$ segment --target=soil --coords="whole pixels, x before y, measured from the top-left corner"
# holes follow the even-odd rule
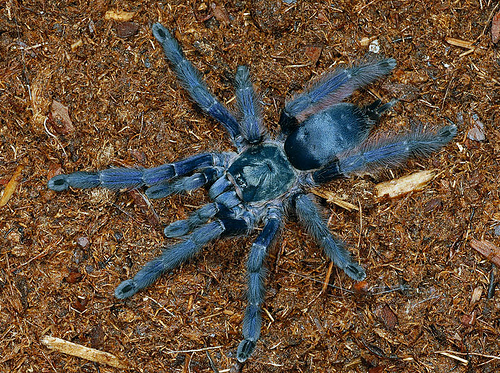
[[[500,277],[493,264],[495,253],[486,258],[471,247],[472,240],[490,243],[494,251],[500,246],[500,82],[500,48],[492,42],[491,23],[499,9],[497,1],[327,1],[323,2],[258,0],[218,2],[188,1],[5,1],[0,6],[0,187],[11,197],[0,210],[0,372],[106,372],[127,371],[48,349],[40,340],[47,335],[113,354],[136,372],[361,372],[498,372],[500,368],[500,290],[493,285]],[[231,108],[234,104],[233,78],[237,65],[248,64],[263,105],[263,117],[271,135],[277,134],[279,113],[286,100],[316,77],[340,64],[353,64],[382,56],[395,58],[399,64],[391,75],[355,93],[349,100],[363,104],[376,98],[401,100],[376,128],[378,133],[397,134],[422,126],[431,130],[453,122],[458,126],[458,135],[447,147],[430,158],[411,161],[399,169],[332,182],[319,188],[358,208],[349,210],[318,197],[332,232],[344,241],[369,275],[360,285],[335,268],[292,217],[269,256],[262,333],[254,353],[244,366],[235,365],[235,351],[241,339],[241,323],[245,306],[245,257],[256,234],[213,242],[196,257],[125,302],[113,297],[114,288],[160,252],[166,243],[161,229],[209,201],[205,190],[149,202],[140,191],[72,190],[60,193],[47,190],[47,180],[56,174],[118,166],[152,167],[204,151],[233,150],[223,129],[199,110],[180,86],[151,33],[152,24],[159,21],[172,30],[191,61],[198,67],[214,93]],[[436,170],[436,177],[423,188],[396,198],[375,198],[375,184],[423,170]]]

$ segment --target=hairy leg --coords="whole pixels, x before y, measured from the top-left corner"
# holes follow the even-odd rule
[[[212,182],[223,175],[223,168],[219,167],[209,167],[191,175],[192,176],[181,177],[172,181],[167,181],[156,184],[150,187],[146,191],[146,195],[150,198],[155,199],[167,197],[172,194],[192,191]]]
[[[188,91],[192,98],[200,107],[203,110],[219,122],[225,127],[236,146],[239,147],[242,141],[238,122],[225,106],[216,99],[209,91],[206,85],[201,78],[198,71],[186,58],[178,43],[168,30],[159,23],[155,23],[152,28],[153,35],[162,46],[166,57],[170,62],[177,76],[184,88]]]
[[[378,78],[389,73],[396,65],[395,59],[384,59],[374,63],[366,64],[349,68],[343,68],[335,70],[322,76],[320,80],[313,84],[286,104],[280,119],[280,124],[284,133],[289,132],[294,125],[303,121],[312,115],[320,112],[350,96],[355,90],[374,81]]]
[[[204,153],[196,155],[174,163],[166,164],[160,166],[147,169],[133,168],[113,168],[92,172],[84,172],[80,171],[69,174],[58,175],[50,179],[48,183],[48,188],[57,191],[63,191],[70,187],[84,189],[97,187],[99,186],[115,190],[125,188],[130,188],[154,185],[171,179],[189,174],[195,170],[202,168],[217,166],[223,166],[225,155],[221,154]]]
[[[323,249],[325,253],[333,262],[337,267],[341,269],[350,277],[355,280],[359,281],[363,280],[366,276],[364,269],[352,260],[351,255],[344,247],[343,243],[335,239],[330,232],[326,224],[314,202],[306,194],[299,194],[294,197],[295,207],[299,220],[302,224],[309,232]]]
[[[115,290],[115,297],[121,299],[129,297],[146,287],[155,281],[160,275],[177,267],[197,253],[208,243],[216,239],[222,235],[236,235],[246,233],[249,229],[246,221],[239,219],[217,219],[196,229],[181,242],[164,250],[163,254],[149,262],[132,278],[122,282]]]
[[[251,144],[256,144],[261,142],[265,133],[264,127],[263,127],[260,109],[257,104],[257,98],[253,86],[251,82],[248,68],[245,66],[238,66],[235,79],[236,81],[236,94],[239,110],[242,116],[240,120],[240,131],[244,138]]]
[[[229,210],[225,206],[219,203],[214,202],[205,205],[200,208],[191,214],[188,219],[175,221],[166,227],[164,231],[165,236],[171,238],[176,237],[180,237],[184,236],[189,233],[194,229],[209,221],[210,219],[214,217],[222,211],[228,216]]]
[[[264,262],[270,247],[280,227],[282,219],[282,214],[280,210],[276,208],[270,208],[267,215],[265,225],[262,231],[253,244],[247,261],[248,281],[248,292],[247,290],[248,303],[243,322],[243,333],[244,339],[239,345],[237,352],[237,358],[240,363],[246,361],[253,351],[259,338],[261,329],[261,308],[264,298],[264,277],[265,273]]]
[[[398,166],[410,158],[421,157],[426,157],[442,148],[454,138],[457,132],[456,126],[452,125],[440,128],[437,133],[427,132],[420,130],[395,138],[390,138],[382,140],[371,140],[369,139],[359,146],[340,155],[326,166],[312,174],[313,180],[317,183],[322,183],[341,176],[347,176],[353,173],[374,170],[378,168],[388,168]]]

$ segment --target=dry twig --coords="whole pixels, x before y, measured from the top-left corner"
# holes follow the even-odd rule
[[[62,353],[81,358],[103,364],[106,364],[118,368],[124,369],[128,366],[125,362],[118,359],[115,355],[92,348],[77,344],[58,338],[46,335],[42,337],[41,342],[48,348]]]

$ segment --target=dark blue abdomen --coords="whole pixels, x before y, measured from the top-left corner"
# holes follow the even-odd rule
[[[329,109],[308,118],[292,131],[286,140],[284,146],[286,154],[290,162],[296,169],[303,170],[308,170],[320,168],[333,159],[336,155],[354,147],[366,138],[368,130],[371,125],[367,120],[361,109],[349,103],[342,103],[333,106]]]

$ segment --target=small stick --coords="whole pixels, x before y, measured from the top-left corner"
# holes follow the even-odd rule
[[[224,346],[220,345],[218,346],[214,346],[197,349],[185,350],[169,350],[166,352],[167,354],[186,353],[190,353],[206,351],[215,349],[219,349],[223,347]]]
[[[46,335],[42,337],[41,342],[50,349],[69,355],[81,358],[103,364],[106,364],[118,368],[124,369],[128,367],[126,363],[118,359],[115,355],[92,348],[77,344],[58,338]]]
[[[312,193],[324,199],[329,203],[337,204],[336,205],[349,211],[355,210],[358,211],[358,207],[348,202],[343,200],[335,195],[334,193],[324,190],[316,188],[312,190]]]
[[[328,287],[330,279],[332,272],[333,267],[333,263],[334,262],[330,261],[326,276],[325,277],[323,284],[322,289],[320,294],[325,293]]]
[[[451,358],[456,360],[465,365],[468,365],[469,361],[465,359],[459,357],[448,352],[444,351],[436,351],[435,353],[443,355]]]

